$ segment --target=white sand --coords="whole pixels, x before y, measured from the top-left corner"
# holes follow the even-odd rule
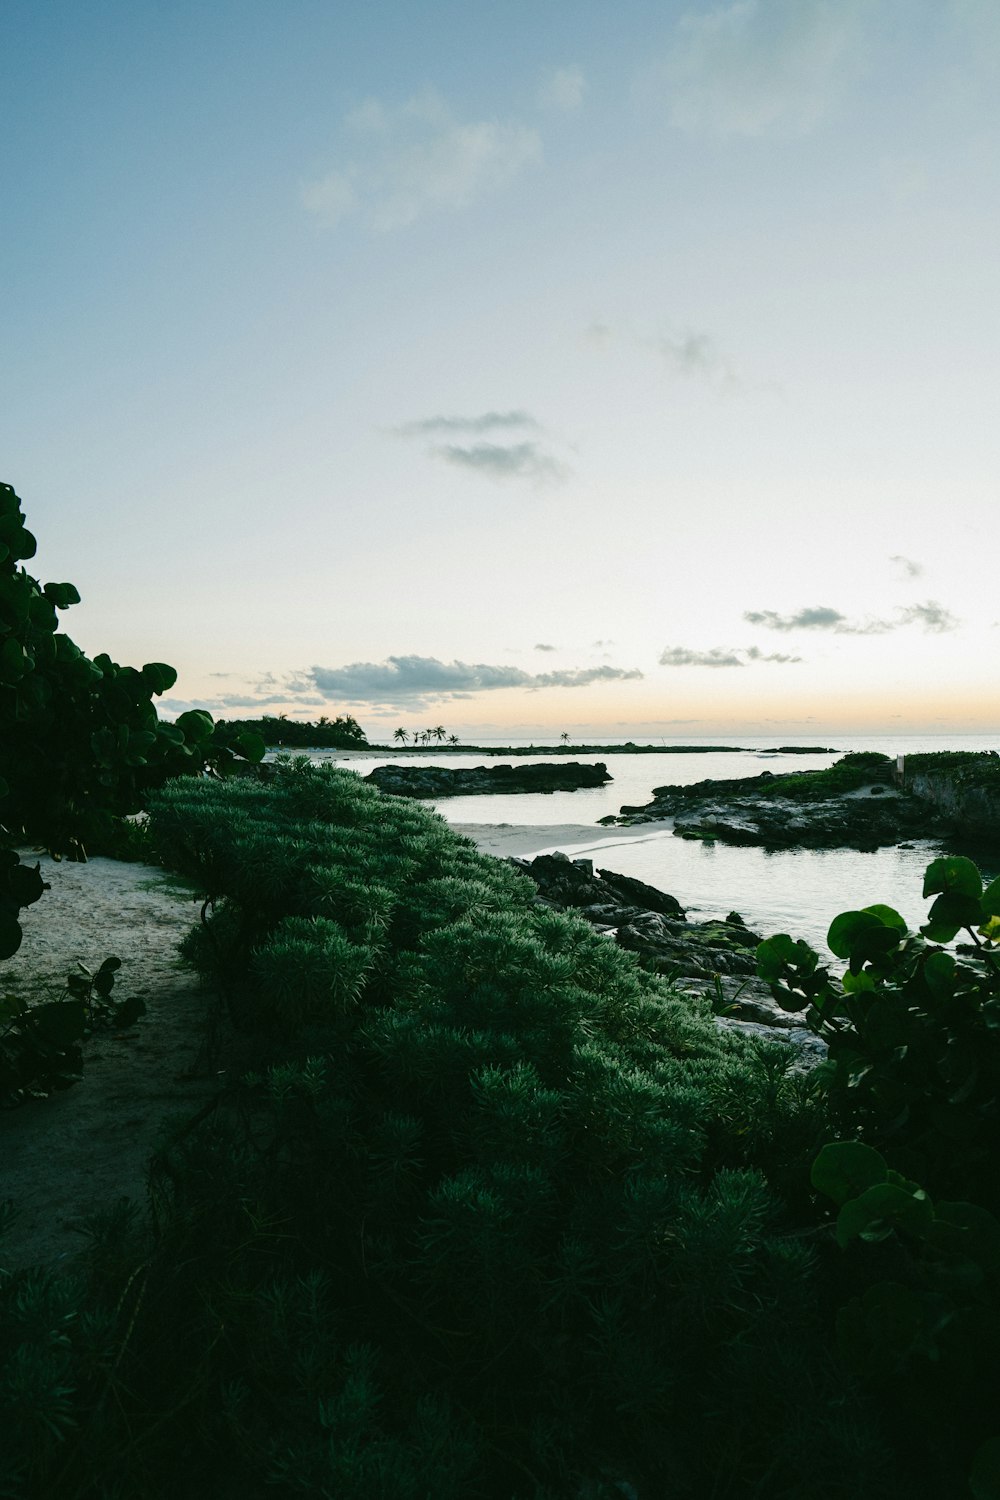
[[[531,857],[556,850],[573,853],[574,857],[588,857],[597,852],[603,858],[610,849],[619,845],[658,836],[672,828],[672,821],[665,821],[623,827],[603,828],[598,825],[560,824],[552,825],[482,824],[450,824],[451,830],[472,840],[482,852],[501,858],[514,857]]]

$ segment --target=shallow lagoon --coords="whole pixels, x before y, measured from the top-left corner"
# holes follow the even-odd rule
[[[928,904],[921,896],[924,867],[941,849],[931,841],[866,853],[853,850],[806,850],[774,852],[678,839],[665,825],[650,825],[649,834],[615,842],[615,829],[593,826],[593,838],[583,834],[579,843],[559,845],[570,856],[594,858],[595,864],[633,876],[675,895],[697,920],[739,911],[750,927],[767,934],[783,930],[824,948],[830,920],[841,911],[880,902],[895,906],[913,927],[923,921]],[[691,754],[575,755],[568,757],[588,763],[604,760],[614,779],[604,787],[563,793],[445,798],[435,807],[450,823],[543,826],[564,823],[596,826],[600,818],[649,801],[654,786],[736,777],[824,769],[850,750],[873,749],[892,756],[938,749],[996,749],[995,737],[971,736],[835,737],[822,742],[837,745],[836,753],[780,755],[777,740],[735,739],[751,753],[715,752]],[[502,756],[485,762],[482,754],[451,752],[444,756],[431,750],[420,755],[355,757],[341,763],[363,776],[377,765],[403,761],[409,764],[464,766],[502,763]],[[1000,852],[980,854],[979,861],[991,878],[1000,872]],[[786,738],[782,743],[809,744],[808,738]],[[316,760],[337,760],[336,754],[317,756]],[[540,842],[537,853],[553,847]]]

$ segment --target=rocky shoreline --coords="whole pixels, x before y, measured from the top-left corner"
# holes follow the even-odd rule
[[[666,978],[683,993],[709,997],[718,1026],[793,1047],[795,1056],[790,1066],[801,1071],[814,1067],[826,1056],[825,1044],[806,1027],[803,1013],[782,1011],[772,996],[768,985],[757,977],[756,948],[763,938],[747,928],[740,914],[733,912],[724,921],[689,922],[678,900],[636,879],[595,867],[590,859],[574,859],[558,852],[529,859],[512,858],[510,862],[536,884],[538,902],[557,910],[572,910],[592,924],[599,933],[636,955],[643,968]]]
[[[425,766],[389,765],[377,768],[364,778],[385,793],[405,797],[437,800],[458,795],[551,793],[603,786],[613,779],[604,763],[586,764],[571,761],[539,764],[484,766],[469,768]]]
[[[893,763],[884,755],[865,753],[845,756],[827,771],[794,772],[778,777],[766,771],[755,777],[655,787],[652,801],[642,806],[623,806],[619,815],[602,822],[626,826],[670,820],[678,837],[779,850],[798,848],[853,848],[865,852],[918,839],[945,837],[954,822],[929,800],[895,784]]]

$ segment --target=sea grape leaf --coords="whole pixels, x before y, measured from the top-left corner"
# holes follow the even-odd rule
[[[923,890],[924,898],[946,892],[978,899],[983,895],[982,877],[974,862],[962,856],[949,856],[934,860],[926,867]]]
[[[805,972],[813,972],[818,961],[818,956],[803,940],[794,940],[787,934],[782,933],[774,935],[757,946],[756,953],[759,975],[765,979],[782,978],[786,966],[793,966]]]
[[[906,921],[895,909],[885,904],[875,903],[862,909],[862,911],[876,916],[887,927],[895,929],[904,935],[908,932]]]
[[[177,680],[177,673],[175,669],[167,664],[159,662],[145,663],[142,669],[142,676],[147,684],[155,694],[159,695],[173,687]]]
[[[75,586],[70,583],[61,583],[51,582],[44,585],[43,594],[57,609],[62,610],[81,602],[81,598]]]
[[[10,958],[18,951],[22,940],[22,931],[18,921],[7,913],[0,912],[0,959]]]
[[[86,1007],[83,1001],[73,1000],[59,1000],[34,1007],[30,1013],[31,1028],[43,1041],[60,1048],[66,1048],[77,1042],[84,1036],[86,1027]]]
[[[922,966],[923,977],[934,998],[942,1000],[950,998],[954,991],[956,962],[952,954],[937,951],[929,954]]]
[[[894,1183],[884,1181],[873,1184],[858,1196],[844,1203],[837,1218],[836,1235],[838,1244],[844,1249],[855,1237],[874,1242],[887,1238],[898,1228],[917,1235],[924,1233],[933,1221],[934,1211],[931,1201],[921,1189],[915,1194]]]
[[[214,730],[214,723],[210,714],[201,710],[190,710],[178,716],[176,723],[182,731],[186,740],[199,744],[211,738]]]
[[[1000,915],[1000,875],[984,889],[980,901],[982,909],[987,915]]]
[[[888,1169],[884,1157],[875,1149],[857,1141],[827,1143],[813,1162],[811,1170],[811,1184],[817,1190],[832,1198],[839,1206],[874,1185],[886,1182]]]
[[[885,925],[872,911],[856,910],[842,913],[833,920],[827,933],[827,943],[832,952],[841,959],[851,958],[852,949],[862,933],[883,929]]]

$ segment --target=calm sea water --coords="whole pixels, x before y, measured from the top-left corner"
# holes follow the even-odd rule
[[[822,946],[831,919],[841,911],[882,901],[897,908],[913,927],[924,919],[928,903],[921,898],[923,869],[942,849],[932,842],[864,854],[850,850],[776,852],[689,842],[651,824],[649,833],[624,839],[613,830],[596,827],[577,842],[558,845],[567,855],[594,858],[595,865],[632,875],[674,895],[697,920],[739,911],[750,926],[768,934],[782,930]],[[648,802],[656,786],[789,771],[826,768],[848,750],[877,750],[891,756],[929,751],[1000,749],[1000,737],[982,735],[948,736],[841,736],[834,738],[739,738],[749,753],[660,754],[571,756],[586,763],[604,760],[614,780],[604,787],[563,793],[451,798],[432,805],[451,823],[533,825],[540,829],[538,852],[548,851],[543,829],[550,824],[596,825],[598,819],[623,807]],[[342,762],[363,776],[377,765],[396,763],[455,766],[504,763],[501,757],[484,762],[482,755],[428,753],[364,757]],[[781,744],[834,746],[834,752],[784,756],[776,748]],[[1000,872],[1000,850],[976,856],[990,879]],[[663,741],[665,747],[714,743],[680,739]]]

